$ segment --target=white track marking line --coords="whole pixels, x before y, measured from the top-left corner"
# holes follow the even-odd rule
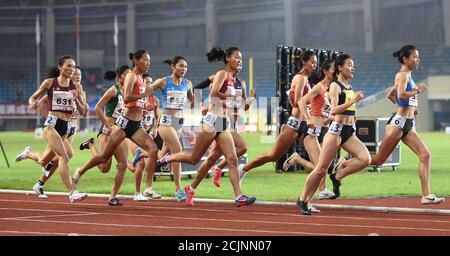
[[[339,236],[355,236],[351,234],[345,234],[323,233],[303,232],[283,231],[279,231],[257,230],[235,229],[217,228],[213,228],[193,226],[164,226],[142,225],[135,225],[117,224],[113,224],[90,222],[63,221],[47,220],[20,219],[14,219],[10,218],[5,221],[18,221],[33,222],[56,223],[70,224],[83,225],[90,225],[112,227],[139,228],[143,228],[146,229],[150,228],[161,229],[176,229],[199,230],[219,231],[240,232],[258,233],[273,234],[282,234],[305,235],[316,235]],[[6,219],[0,219],[1,221]]]
[[[43,235],[48,235],[52,236],[57,235],[67,236],[74,233],[66,233],[48,232],[39,232],[25,231],[7,230],[0,230],[0,233],[17,234],[25,234]],[[76,233],[77,235],[82,236],[108,236],[108,235],[90,234],[80,233]]]
[[[193,211],[212,212],[229,213],[252,214],[258,215],[281,216],[296,217],[300,217],[303,215],[297,214],[279,213],[246,211],[218,209],[210,209],[198,208],[194,207],[188,208],[186,206],[180,207],[176,207],[154,206],[151,205],[147,206],[143,206],[127,205],[126,208],[143,209],[161,209],[176,210]],[[391,221],[410,222],[443,223],[450,223],[450,221],[438,220],[418,219],[410,218],[412,219],[405,218],[401,219],[393,218],[384,218],[362,217],[347,217],[343,216],[323,215],[319,215],[307,216],[307,218],[343,219],[358,220]],[[35,201],[13,200],[0,199],[0,201],[13,202],[22,202],[42,204],[59,205],[59,204],[66,205],[74,205],[73,203],[41,201]],[[77,205],[90,206],[106,206],[106,204],[82,203],[77,203]]]
[[[40,218],[44,218],[61,217],[66,217],[83,216],[98,215],[101,213],[80,213],[76,214],[69,214],[51,215],[44,215],[32,216],[14,217],[0,218],[1,219],[5,220],[10,219],[25,219]]]
[[[410,227],[388,226],[384,226],[376,225],[378,226],[368,225],[340,224],[328,224],[320,223],[302,222],[276,221],[269,221],[230,219],[203,218],[187,217],[183,217],[165,216],[165,218],[172,219],[182,220],[205,221],[221,222],[244,223],[272,224],[283,225],[313,226],[331,226],[353,228],[362,228],[385,229],[412,230],[433,231],[446,232],[450,232],[450,229],[422,228],[424,227]],[[79,212],[79,214],[64,215],[60,215],[57,217],[68,217],[86,215],[112,215],[116,216],[139,217],[147,218],[149,217],[160,218],[160,215],[144,214],[146,215],[135,214],[113,213],[105,212],[103,213]],[[0,218],[0,220],[13,220],[21,218],[22,219],[28,217],[9,217],[7,218]],[[43,217],[56,217],[56,215],[51,215],[49,216],[40,216]],[[15,208],[19,210],[21,208]],[[32,216],[28,218],[34,218]]]

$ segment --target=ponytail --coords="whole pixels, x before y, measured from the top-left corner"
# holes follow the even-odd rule
[[[401,48],[401,49],[397,51],[392,54],[394,58],[398,58],[396,59],[400,62],[398,63],[404,64],[403,58],[406,57],[408,59],[412,52],[413,51],[418,49],[415,46],[411,45],[406,45]]]
[[[116,72],[111,70],[109,70],[105,72],[104,76],[104,80],[110,81],[114,81],[116,77]]]
[[[240,51],[239,48],[235,47],[230,47],[225,50],[221,49],[221,47],[214,47],[206,54],[209,62],[212,62],[223,61],[226,65],[228,61],[227,62],[226,58],[231,56],[235,51]]]

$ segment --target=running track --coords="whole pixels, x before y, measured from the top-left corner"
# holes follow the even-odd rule
[[[363,211],[324,210],[320,213],[312,216],[300,216],[295,206],[278,206],[256,205],[238,208],[228,203],[219,203],[197,202],[195,207],[189,207],[184,203],[180,203],[170,200],[155,200],[148,202],[134,202],[130,200],[122,200],[124,207],[111,207],[106,205],[106,199],[90,197],[80,203],[69,203],[66,196],[51,195],[45,200],[39,200],[35,195],[0,193],[0,236],[61,235],[76,234],[89,236],[93,235],[136,236],[173,236],[177,235],[192,236],[295,236],[313,235],[350,236],[356,235],[365,236],[371,233],[376,233],[382,236],[402,235],[411,236],[417,235],[450,236],[450,215],[384,213]],[[423,208],[418,202],[418,198],[406,198],[390,199],[339,200],[327,201],[334,204],[349,203],[355,204],[376,205],[385,200],[385,206],[391,205]],[[444,205],[427,206],[428,208],[443,209],[450,209],[450,200],[448,197]]]

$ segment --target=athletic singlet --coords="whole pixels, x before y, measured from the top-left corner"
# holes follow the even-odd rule
[[[230,108],[239,109],[242,107],[242,100],[243,90],[243,86],[240,80],[236,76],[235,86],[234,84],[235,92],[235,98],[229,102],[227,102],[227,106]]]
[[[418,102],[417,95],[415,95],[411,97],[408,99],[399,99],[398,96],[397,87],[394,91],[395,99],[397,103],[397,107],[407,107],[411,106],[416,107],[418,106]],[[412,91],[417,88],[417,87],[414,81],[411,76],[410,74],[408,77],[407,85],[405,89],[405,91]]]
[[[124,107],[124,103],[121,90],[120,89],[118,85],[114,85],[117,91],[116,95],[107,102],[104,107],[105,116],[108,117],[117,118],[123,113]]]
[[[150,110],[148,111],[153,111],[156,107],[156,103],[155,96],[150,97],[148,98],[148,102],[150,105]]]
[[[162,109],[164,110],[168,109],[175,110],[182,110],[184,105],[187,101],[187,94],[189,90],[187,83],[185,78],[181,78],[181,85],[176,85],[172,80],[170,76],[167,76],[166,81],[166,85],[162,91]]]
[[[295,91],[291,86],[291,89],[289,93],[289,101],[292,107],[294,108],[298,108],[298,99],[295,99]],[[310,86],[308,79],[306,79],[306,82],[303,90],[303,94],[301,95],[306,95],[309,91],[311,87]]]
[[[339,95],[338,105],[341,105],[347,102],[348,102],[354,97],[355,93],[353,90],[351,84],[350,86],[349,84],[350,88],[346,88],[340,81],[336,80],[336,84],[338,84],[341,90],[340,94]],[[352,105],[345,110],[342,114],[347,115],[354,116],[356,112],[356,103],[353,103]]]
[[[234,89],[237,82],[236,83],[237,78],[233,78],[233,77],[227,75],[227,77],[222,86],[220,87],[219,92],[223,94],[227,94],[226,93],[231,91],[235,91],[235,89]],[[226,99],[223,103],[223,107],[226,108],[227,106]]]
[[[142,79],[137,79],[133,86],[132,91],[132,95],[136,95],[143,94],[145,93],[146,87]],[[145,108],[146,97],[145,97],[138,99],[138,100],[127,103],[125,105],[126,108],[141,108],[141,109]],[[125,92],[124,92],[121,94],[125,95]],[[125,86],[124,89],[125,90]]]
[[[322,117],[324,112],[325,113],[329,113],[331,108],[331,105],[328,99],[325,95],[327,90],[327,86],[323,81],[320,82],[315,86],[320,86],[320,84],[323,88],[321,94],[315,97],[310,99],[311,115],[314,116]]]
[[[74,100],[72,95],[71,90],[76,90],[74,83],[69,79],[69,87],[63,87],[58,84],[57,78],[53,78],[52,83],[50,87],[47,92],[48,96],[48,111],[56,111],[66,113],[72,113],[73,109]]]

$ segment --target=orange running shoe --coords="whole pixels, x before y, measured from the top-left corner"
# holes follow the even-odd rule
[[[216,166],[215,166],[211,169],[212,175],[212,180],[213,184],[217,187],[220,187],[221,183],[221,179],[222,169],[221,169]]]
[[[187,202],[189,206],[194,206],[194,202],[193,201],[195,193],[195,191],[190,189],[190,185],[187,185],[184,189],[185,191],[187,200],[185,201]]]

